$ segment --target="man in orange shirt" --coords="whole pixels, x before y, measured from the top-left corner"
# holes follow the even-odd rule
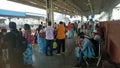
[[[63,22],[60,22],[58,27],[57,30],[57,45],[58,43],[57,51],[57,55],[60,55],[61,48],[62,46],[62,52],[64,55],[65,49],[65,27]]]

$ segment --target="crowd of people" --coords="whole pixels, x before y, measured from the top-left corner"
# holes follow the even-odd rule
[[[6,29],[2,29],[0,34],[0,61],[1,60],[3,61],[9,62],[11,68],[31,68],[33,63],[32,55],[33,53],[33,40],[36,44],[37,42],[38,50],[40,53],[44,53],[47,56],[54,56],[54,55],[53,51],[56,50],[56,55],[66,54],[65,53],[66,50],[65,45],[65,40],[66,38],[70,39],[74,39],[78,42],[76,44],[77,46],[75,48],[77,47],[77,54],[78,62],[76,66],[74,67],[79,67],[82,63],[83,59],[83,56],[87,56],[89,55],[86,55],[86,50],[89,48],[93,51],[89,57],[90,57],[95,55],[94,50],[95,52],[94,45],[90,40],[89,38],[93,38],[98,42],[102,41],[101,40],[102,33],[99,27],[99,24],[96,24],[92,21],[91,21],[88,23],[83,23],[79,21],[77,24],[77,22],[73,23],[69,22],[69,23],[67,26],[64,22],[60,21],[59,24],[49,22],[48,21],[47,26],[43,26],[43,22],[41,22],[41,23],[35,31],[35,35],[33,37],[31,27],[29,24],[24,24],[24,31],[21,31],[21,27],[18,31],[17,28],[17,26],[15,22],[10,22],[9,24],[10,32],[6,32],[8,31]],[[57,44],[55,50],[53,47],[53,43],[56,42]],[[3,59],[3,57],[1,57],[2,56],[4,56],[4,52],[6,54],[7,54],[6,58],[4,57],[6,59],[4,61]],[[23,46],[20,46],[21,45]]]
[[[10,68],[25,68],[23,67],[28,68],[26,67],[30,68],[31,67],[33,62],[32,59],[32,42],[31,29],[29,24],[24,24],[24,31],[21,35],[21,32],[17,30],[17,26],[15,22],[10,22],[9,24],[10,32],[7,32],[7,31],[5,28],[4,31],[1,32],[0,46],[1,50],[0,53],[1,51],[1,57],[2,55],[1,59],[3,63],[1,67],[3,68],[5,67],[3,66],[7,66],[3,64],[9,63],[10,64]],[[5,58],[5,60],[2,59]]]

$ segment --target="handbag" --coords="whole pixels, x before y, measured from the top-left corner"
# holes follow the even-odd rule
[[[57,49],[57,42],[55,40],[53,43],[53,49]]]
[[[79,52],[80,48],[79,47],[75,47],[74,52],[75,57],[79,57],[78,58],[80,57],[80,53]]]

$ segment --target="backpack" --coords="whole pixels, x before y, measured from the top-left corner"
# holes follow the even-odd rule
[[[89,38],[89,39],[93,44],[94,46],[95,56],[98,56],[99,47],[99,43],[95,40],[93,38]]]
[[[95,56],[95,52],[93,47],[89,46],[88,46],[84,52],[83,51],[84,57],[91,58]]]
[[[15,35],[16,40],[15,44],[16,42],[16,51],[17,53],[21,53],[25,52],[26,49],[28,44],[27,39],[21,35],[19,31],[15,32],[11,32]]]

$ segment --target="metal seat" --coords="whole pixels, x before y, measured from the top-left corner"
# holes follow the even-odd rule
[[[98,52],[98,56],[96,56],[89,59],[97,59],[96,67],[97,66],[99,66],[101,59],[102,55],[101,54],[101,44],[99,42],[98,50],[99,48]],[[90,65],[85,57],[83,57],[84,60],[87,66],[89,66]]]

